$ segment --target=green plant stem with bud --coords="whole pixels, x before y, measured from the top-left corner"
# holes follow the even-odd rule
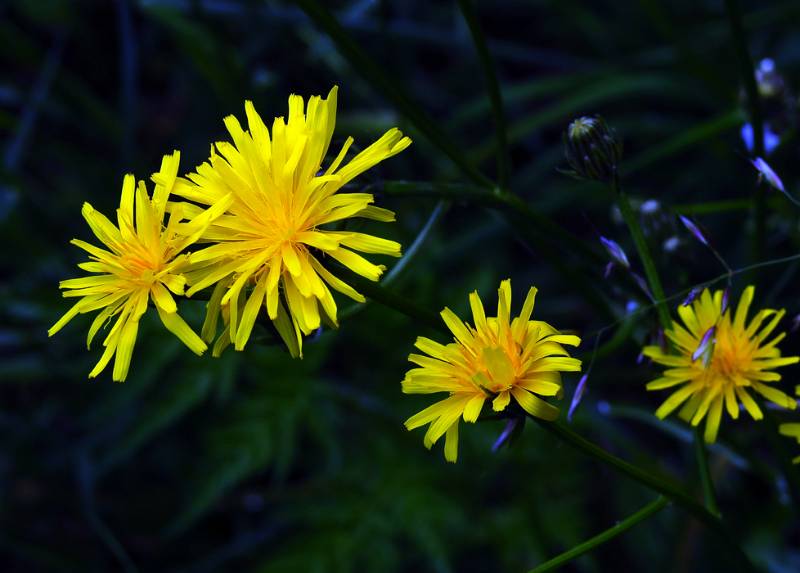
[[[551,559],[529,571],[529,573],[543,573],[557,569],[574,559],[593,550],[600,545],[613,539],[663,509],[669,502],[663,495],[658,497],[624,520],[586,541],[575,546],[569,550]]]

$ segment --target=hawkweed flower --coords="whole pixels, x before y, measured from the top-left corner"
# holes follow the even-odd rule
[[[211,224],[201,239],[215,243],[191,255],[188,296],[214,284],[218,290],[207,310],[214,315],[227,307],[227,335],[238,351],[245,347],[260,309],[264,307],[293,356],[302,356],[302,337],[317,330],[323,318],[336,327],[338,311],[329,287],[361,303],[366,299],[322,264],[326,256],[360,275],[377,282],[386,267],[374,264],[355,252],[400,256],[400,243],[357,232],[330,230],[324,226],[357,217],[387,222],[395,220],[393,212],[373,206],[374,196],[368,193],[338,193],[344,185],[376,164],[404,150],[412,142],[395,128],[348,161],[344,159],[354,139],[348,137],[338,154],[326,167],[322,167],[335,127],[337,90],[334,86],[326,99],[316,96],[310,98],[306,107],[301,96],[290,95],[288,119],[275,118],[270,132],[250,101],[244,103],[249,130],[245,131],[233,115],[223,120],[234,143],[219,142],[212,146],[211,158],[188,177],[197,187],[184,187],[183,197],[202,205],[214,205],[228,193],[234,198],[225,213]]]
[[[655,412],[661,420],[680,407],[680,417],[695,426],[706,418],[704,440],[712,444],[716,439],[724,406],[731,418],[737,419],[741,403],[754,420],[760,420],[764,415],[752,395],[752,391],[782,407],[792,409],[796,408],[796,401],[770,384],[782,379],[773,369],[799,362],[798,356],[782,357],[777,345],[785,336],[783,332],[767,340],[785,314],[785,310],[763,309],[748,322],[746,317],[754,295],[754,286],[748,286],[743,293],[734,314],[728,306],[722,290],[715,291],[713,295],[707,288],[688,306],[679,305],[678,310],[683,325],[673,320],[672,329],[665,332],[674,347],[672,351],[656,346],[646,346],[643,352],[655,362],[668,367],[662,377],[648,383],[647,390],[660,390],[680,386]]]
[[[180,155],[176,152],[163,158],[160,171],[151,177],[156,186],[151,198],[148,194],[144,180],[137,184],[133,175],[125,174],[116,225],[86,202],[81,211],[94,234],[108,248],[101,248],[75,238],[70,242],[88,252],[90,261],[79,264],[80,268],[94,275],[60,281],[63,296],[81,298],[47,332],[51,336],[60,330],[76,315],[101,310],[92,323],[87,336],[87,349],[99,330],[117,317],[103,342],[105,350],[88,377],[95,378],[114,357],[113,377],[114,381],[125,381],[137,336],[139,321],[151,300],[164,326],[196,354],[202,354],[207,346],[178,314],[174,295],[183,295],[186,279],[183,273],[187,266],[187,255],[180,253],[199,237],[211,220],[225,209],[231,198],[224,197],[211,209],[200,211],[188,222],[181,222],[185,214],[180,206],[174,208],[165,227],[163,222],[169,196],[176,188],[178,171]]]
[[[570,357],[562,345],[576,346],[581,342],[577,336],[562,334],[547,323],[531,319],[537,288],[530,288],[519,316],[511,320],[511,280],[503,280],[498,291],[497,317],[487,317],[477,291],[469,295],[474,325],[463,322],[447,307],[441,313],[444,322],[454,335],[454,342],[444,345],[421,336],[414,345],[425,354],[410,354],[409,361],[419,366],[408,371],[402,383],[402,392],[423,394],[447,392],[449,396],[409,418],[404,424],[410,430],[430,424],[423,442],[428,449],[442,437],[446,436],[444,452],[447,460],[454,463],[457,458],[459,417],[468,422],[476,422],[486,400],[490,400],[495,413],[505,410],[512,398],[530,415],[547,420],[556,420],[560,410],[541,397],[562,397],[561,372],[580,371],[581,361]]]
[[[780,425],[779,430],[780,434],[786,436],[795,438],[800,445],[800,423],[787,423]],[[796,456],[798,457],[793,458],[793,463],[797,464],[800,463],[800,456]],[[796,388],[796,394],[800,396],[800,384]]]

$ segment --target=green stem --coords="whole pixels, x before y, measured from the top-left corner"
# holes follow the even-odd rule
[[[646,278],[654,298],[660,323],[664,330],[670,330],[672,325],[669,311],[666,303],[666,299],[662,284],[648,246],[637,217],[633,211],[628,198],[619,185],[616,173],[612,179],[611,185],[618,202],[622,216],[628,227],[643,265]]]
[[[501,189],[509,189],[511,170],[510,155],[508,145],[506,123],[503,101],[494,64],[489,53],[485,37],[473,5],[472,0],[458,0],[459,6],[470,31],[486,81],[488,93],[491,105],[497,143],[497,160],[499,185]]]
[[[733,564],[743,571],[756,571],[750,560],[730,534],[722,521],[681,489],[641,468],[623,460],[617,457],[564,426],[529,416],[543,428],[571,446],[581,451],[585,454],[610,466],[619,472],[644,485],[650,489],[663,495],[687,511],[711,531],[730,548],[729,556]]]
[[[740,0],[724,0],[731,33],[742,82],[744,86],[753,133],[753,156],[758,157],[764,157],[764,130],[763,115],[753,63],[748,47],[742,22],[742,13]],[[753,216],[755,220],[755,230],[753,246],[755,260],[764,259],[766,243],[766,199],[763,186],[757,185],[753,197]]]
[[[336,272],[339,277],[365,296],[375,301],[431,328],[445,333],[452,336],[452,334],[438,314],[418,305],[407,298],[389,289],[356,274],[345,267],[337,265]]]
[[[717,503],[713,485],[713,481],[710,473],[707,450],[702,433],[699,427],[695,427],[693,432],[696,458],[699,470],[703,491],[706,506],[710,513],[718,517],[721,515]]]
[[[490,192],[485,188],[458,183],[454,184],[410,181],[384,181],[377,187],[383,193],[389,196],[406,197],[433,197],[447,199],[453,201],[463,201],[499,210],[505,215],[514,214],[519,215],[524,223],[526,234],[536,234],[538,243],[543,239],[561,245],[563,249],[590,260],[593,264],[605,264],[605,256],[597,249],[593,249],[586,243],[556,223],[548,216],[537,211],[518,196],[507,193]]]
[[[615,318],[607,302],[601,295],[594,282],[583,273],[583,267],[569,264],[564,255],[555,250],[568,250],[572,253],[584,255],[584,267],[587,258],[599,265],[605,261],[601,254],[542,214],[538,212],[517,196],[509,193],[491,192],[484,189],[457,184],[453,185],[428,183],[418,183],[397,181],[382,183],[381,188],[385,194],[393,196],[417,196],[447,198],[453,201],[463,200],[497,209],[503,214],[506,220],[536,251],[539,255],[559,273],[572,288],[601,313],[605,319],[611,320]]]
[[[663,496],[659,496],[654,500],[629,517],[590,539],[555,557],[529,571],[529,573],[542,573],[556,569],[570,561],[594,549],[600,545],[616,537],[661,510],[668,504],[668,500]]]
[[[384,69],[365,53],[341,25],[333,14],[317,0],[295,0],[296,4],[304,11],[311,20],[329,36],[343,57],[378,90],[432,143],[447,155],[462,171],[470,179],[475,183],[485,187],[494,188],[494,183],[479,171],[466,157],[463,153],[437,125],[407,94],[400,84],[393,79]]]

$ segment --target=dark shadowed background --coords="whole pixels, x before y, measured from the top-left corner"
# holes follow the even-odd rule
[[[416,335],[444,336],[374,302],[355,310],[340,296],[341,327],[306,342],[304,360],[292,360],[281,346],[251,343],[244,352],[229,351],[220,359],[194,357],[151,316],[143,321],[127,383],[112,383],[109,371],[89,382],[85,377],[100,354],[83,344],[90,319],[83,315],[50,340],[45,332],[70,305],[59,294],[57,281],[77,275],[82,254],[69,239],[94,240],[79,212],[84,201],[112,215],[125,172],[145,178],[159,167],[161,155],[179,149],[184,173],[206,159],[211,141],[228,138],[221,120],[251,98],[266,121],[286,113],[288,94],[323,95],[339,84],[339,110],[333,148],[351,134],[361,149],[395,125],[412,135],[413,146],[357,179],[354,190],[370,185],[380,205],[397,211],[397,224],[369,223],[376,234],[419,246],[390,279],[391,288],[433,311],[449,306],[463,315],[469,291],[477,289],[493,313],[499,280],[512,277],[516,312],[530,284],[540,287],[534,316],[583,335],[580,354],[587,366],[599,330],[603,336],[573,428],[626,459],[677,478],[699,494],[690,430],[678,420],[659,421],[651,414],[665,396],[644,391],[657,370],[636,358],[657,327],[655,312],[625,313],[650,303],[619,270],[603,279],[603,264],[562,245],[556,257],[583,277],[581,286],[564,278],[524,226],[471,201],[440,202],[434,192],[382,193],[385,181],[469,183],[454,164],[411,123],[300,9],[290,3],[222,0],[109,1],[10,0],[0,3],[0,276],[0,572],[42,571],[465,572],[525,571],[622,519],[652,498],[652,493],[575,452],[530,424],[512,445],[491,451],[504,421],[462,425],[459,462],[446,464],[439,445],[430,453],[422,446],[423,431],[406,432],[403,421],[433,400],[400,394],[400,385]],[[514,193],[600,251],[599,235],[619,241],[640,272],[632,243],[605,187],[565,177],[561,135],[571,118],[600,112],[624,139],[623,184],[632,195],[670,296],[724,272],[720,264],[676,221],[675,212],[694,215],[732,268],[754,263],[749,202],[758,181],[739,132],[746,119],[728,23],[720,0],[502,1],[476,4],[503,89],[509,123]],[[353,1],[328,3],[352,37],[487,177],[496,176],[494,126],[475,47],[455,1]],[[724,517],[755,561],[771,573],[800,571],[800,526],[782,461],[800,451],[789,439],[774,438],[767,423],[724,420],[718,446],[711,448],[711,467]],[[770,58],[786,85],[766,109],[770,129],[784,139],[768,159],[790,192],[800,195],[796,106],[800,80],[800,3],[744,1],[745,29],[755,61]],[[720,549],[698,524],[670,507],[628,533],[567,566],[567,571],[722,571]],[[737,275],[733,290],[757,280],[757,306],[786,307],[791,318],[799,313],[797,261]],[[774,191],[768,195],[767,259],[793,255],[799,250],[798,209]],[[180,309],[196,328],[202,323],[203,301],[183,301]],[[791,333],[782,347],[787,355],[800,353],[800,336]],[[580,376],[566,375],[564,413]],[[793,391],[797,367],[785,369],[783,390]],[[587,303],[586,289],[600,296],[600,307]],[[797,420],[797,414],[774,412],[775,420]]]

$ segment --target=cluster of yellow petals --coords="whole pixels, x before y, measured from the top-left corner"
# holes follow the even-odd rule
[[[322,263],[324,256],[371,280],[377,281],[386,267],[372,263],[355,252],[400,256],[400,243],[359,232],[329,229],[324,226],[357,217],[393,222],[393,212],[373,206],[374,196],[368,193],[340,193],[342,187],[364,171],[405,149],[412,142],[397,129],[391,129],[377,141],[346,162],[345,157],[354,140],[348,137],[335,159],[322,168],[335,126],[337,87],[333,88],[326,99],[311,97],[306,108],[302,96],[290,96],[288,122],[282,117],[275,118],[270,131],[249,101],[244,104],[249,129],[245,131],[233,115],[223,120],[233,141],[215,143],[209,160],[187,177],[195,184],[181,187],[180,195],[199,205],[216,205],[223,196],[234,197],[223,215],[209,226],[200,239],[213,244],[191,254],[188,296],[215,284],[203,333],[208,342],[216,336],[217,317],[221,315],[226,326],[215,345],[215,354],[232,342],[237,350],[244,349],[259,313],[263,307],[294,356],[302,356],[302,338],[319,328],[322,320],[335,327],[338,312],[330,287],[361,303],[365,298],[336,276]],[[186,213],[198,208],[186,203]]]
[[[781,333],[766,341],[785,314],[785,310],[762,309],[748,323],[747,316],[755,291],[752,285],[744,290],[734,315],[729,308],[723,308],[723,290],[712,293],[707,289],[689,306],[681,306],[677,309],[683,324],[673,321],[672,329],[665,333],[675,349],[670,351],[657,346],[644,347],[644,354],[657,363],[668,367],[662,377],[647,384],[647,390],[659,390],[681,386],[655,412],[661,420],[681,406],[678,416],[696,426],[706,417],[704,440],[710,443],[716,440],[724,407],[732,419],[738,419],[741,403],[754,420],[760,420],[764,415],[750,392],[754,392],[784,408],[795,409],[797,401],[771,385],[781,379],[780,375],[770,370],[799,362],[799,356],[782,357],[777,345],[786,335]]]
[[[97,376],[115,356],[113,379],[123,381],[127,375],[140,321],[151,301],[165,326],[199,355],[215,337],[214,356],[232,342],[238,351],[245,347],[262,306],[293,356],[302,356],[302,337],[319,328],[323,320],[332,327],[337,325],[337,309],[330,287],[361,303],[366,299],[327,268],[331,260],[370,280],[378,280],[386,267],[372,263],[356,252],[400,256],[400,243],[359,232],[326,228],[356,217],[387,222],[394,221],[394,212],[374,206],[370,193],[340,193],[343,186],[381,161],[404,150],[412,142],[395,128],[346,162],[353,139],[348,137],[336,157],[322,170],[335,125],[337,87],[326,98],[310,97],[307,108],[302,97],[290,95],[288,121],[276,117],[269,131],[249,100],[244,104],[249,129],[244,131],[233,115],[224,120],[233,141],[213,144],[210,159],[185,178],[178,177],[179,152],[164,157],[160,171],[152,176],[155,188],[151,198],[143,181],[137,185],[133,175],[125,175],[116,226],[86,203],[82,214],[106,250],[78,240],[72,242],[88,252],[91,260],[78,266],[97,275],[61,281],[64,296],[81,298],[48,332],[53,335],[78,314],[101,310],[88,331],[87,346],[102,326],[117,317],[103,343],[106,349],[89,377]],[[207,287],[213,287],[200,337],[178,315],[173,294],[190,296]],[[189,253],[183,252],[199,240],[204,247]],[[218,317],[227,327],[217,336]],[[170,201],[170,196],[181,196],[181,201]]]
[[[512,398],[530,415],[547,420],[555,420],[560,410],[540,397],[562,397],[561,372],[580,371],[581,361],[571,357],[562,345],[578,346],[581,340],[576,336],[561,333],[545,322],[530,319],[534,306],[537,288],[530,288],[519,316],[511,320],[511,280],[504,280],[499,287],[497,317],[487,317],[477,292],[471,293],[469,298],[475,326],[463,322],[447,307],[440,314],[455,338],[453,342],[445,345],[423,337],[417,338],[416,347],[427,355],[410,354],[409,361],[419,366],[408,371],[402,383],[403,392],[424,394],[446,392],[450,395],[408,419],[405,426],[410,430],[430,423],[423,442],[429,449],[445,434],[445,458],[453,463],[457,460],[459,419],[469,422],[476,422],[486,400],[491,400],[494,412],[505,410]]]
[[[183,295],[186,283],[184,272],[188,265],[187,255],[181,253],[199,237],[211,221],[227,207],[231,197],[223,198],[210,209],[198,211],[190,221],[186,222],[181,208],[174,208],[165,227],[163,222],[170,194],[181,184],[177,179],[180,155],[176,152],[163,158],[161,170],[152,177],[155,187],[151,198],[143,181],[136,182],[134,176],[129,174],[124,177],[116,225],[86,202],[81,212],[94,234],[107,248],[101,248],[77,239],[71,242],[89,253],[89,261],[77,265],[94,275],[60,281],[64,297],[76,297],[80,299],[47,333],[52,336],[77,315],[102,309],[93,321],[87,336],[87,349],[102,326],[117,318],[102,343],[105,349],[99,361],[88,377],[96,377],[114,357],[113,377],[114,381],[124,381],[127,375],[138,331],[139,322],[151,300],[163,324],[195,353],[202,354],[207,346],[177,313],[177,305],[172,295]]]

